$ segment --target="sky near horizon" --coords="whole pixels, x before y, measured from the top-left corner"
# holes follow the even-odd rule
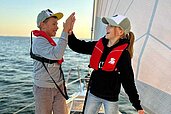
[[[58,26],[59,28],[57,32],[56,37],[59,37],[61,34],[63,26],[63,22],[65,22],[66,18],[73,12],[75,12],[76,20],[74,28],[74,32],[78,38],[90,38],[91,36],[92,12],[93,14],[93,0],[0,0],[0,14],[1,19],[0,24],[0,36],[25,36],[29,37],[30,35],[31,30],[33,30],[38,29],[36,25],[36,21],[38,13],[39,13],[43,10],[50,9],[55,13],[56,12],[61,12],[65,15],[64,16],[61,20],[58,21]]]

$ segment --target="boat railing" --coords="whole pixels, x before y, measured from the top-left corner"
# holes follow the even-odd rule
[[[66,87],[67,87],[75,83],[78,83],[79,81],[79,87],[80,91],[76,92],[69,96],[71,97],[65,102],[68,104],[74,100],[77,96],[81,94],[82,91],[83,93],[83,90],[84,86],[83,88],[84,83],[83,80],[88,80],[88,78],[81,78],[80,74],[80,70],[78,66],[77,69],[77,76],[78,78],[70,82],[69,81],[69,80],[71,76],[71,72],[75,71],[76,70],[71,68],[68,73],[68,75],[66,79]],[[13,114],[17,114],[34,105],[36,103],[34,102],[31,103],[26,106],[25,106],[22,108],[13,113]]]

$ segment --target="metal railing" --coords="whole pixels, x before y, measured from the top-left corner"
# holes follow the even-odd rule
[[[78,75],[77,73],[78,79],[72,81],[68,83],[69,80],[71,76],[71,72],[75,70],[74,69],[70,69],[68,73],[68,75],[66,79],[66,87],[67,87],[75,83],[79,82],[80,90],[81,91],[73,93],[70,97],[66,102],[67,104],[73,101],[74,99],[75,98],[80,94],[82,90],[81,86],[82,84],[82,80],[86,80],[88,78],[81,78],[80,74],[80,70],[78,66],[77,69]],[[20,109],[13,113],[13,114],[17,114],[21,112],[35,104],[35,102],[33,102],[24,107]]]

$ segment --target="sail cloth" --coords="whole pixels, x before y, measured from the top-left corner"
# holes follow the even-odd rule
[[[113,0],[94,0],[94,5],[93,30],[92,35],[94,39],[98,39],[105,35],[105,25],[101,21],[102,16],[112,16],[116,14],[126,15],[130,19],[132,27],[132,31],[134,32],[135,36],[134,52],[133,63],[133,68],[135,73],[135,77],[138,90],[139,91],[143,106],[148,110],[150,114],[171,114],[171,21],[170,23],[171,17],[171,0]]]

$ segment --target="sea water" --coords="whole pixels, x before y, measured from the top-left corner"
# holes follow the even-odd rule
[[[33,65],[31,64],[33,63],[31,58],[30,57],[29,53],[30,47],[30,38],[26,37],[18,37],[0,36],[0,114],[12,114],[22,108],[34,102],[34,100],[32,90],[33,81],[32,72]],[[64,57],[64,62],[62,66],[63,71],[65,75],[65,79],[68,75],[70,70],[72,71],[71,73],[71,77],[69,81],[71,81],[78,78],[78,74],[77,70],[79,69],[79,73],[83,79],[88,73],[89,68],[88,70],[89,55],[79,54],[75,52],[74,52],[67,47]],[[121,93],[120,95],[119,105],[121,113],[124,114],[137,114],[137,113],[133,107],[132,107],[130,102]],[[34,104],[32,105],[21,112],[18,114],[34,114]],[[77,84],[73,84],[70,88],[69,86],[68,93],[72,95],[73,92],[78,90]]]

